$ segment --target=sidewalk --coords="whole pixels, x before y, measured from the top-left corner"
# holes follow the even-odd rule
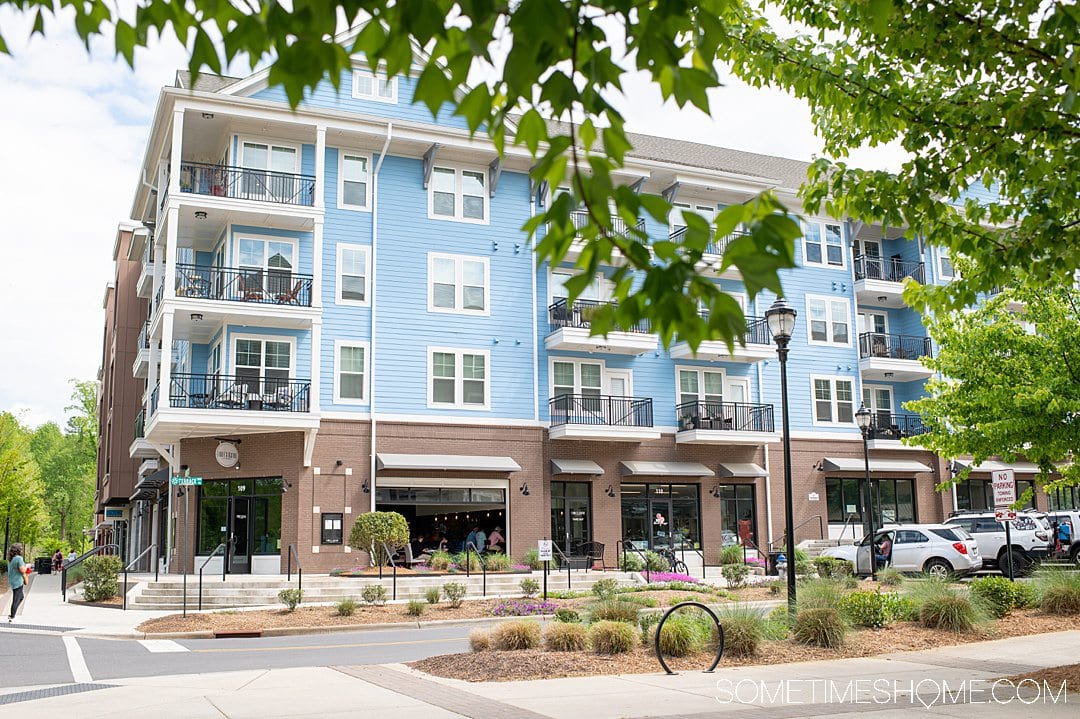
[[[1059,688],[1026,687],[1020,696],[1012,686],[991,684],[997,678],[1076,662],[1080,652],[1080,630],[877,657],[725,669],[710,675],[701,673],[630,675],[481,684],[431,678],[399,665],[320,667],[115,680],[99,684],[76,685],[78,693],[17,703],[21,718],[65,716],[108,717],[145,709],[166,717],[394,717],[398,719],[484,718],[549,719],[640,717],[723,717],[761,719],[791,719],[804,716],[872,716],[878,719],[910,717],[913,709],[937,716],[978,718],[1075,717],[1078,696],[1059,693]],[[873,682],[885,682],[877,691]]]

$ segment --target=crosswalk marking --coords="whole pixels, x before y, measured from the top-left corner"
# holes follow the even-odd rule
[[[139,640],[139,643],[152,653],[163,653],[186,652],[191,651],[173,640],[167,640],[155,639],[153,640]]]

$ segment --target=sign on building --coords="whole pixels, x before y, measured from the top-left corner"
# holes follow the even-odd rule
[[[219,465],[225,468],[230,468],[235,466],[239,460],[239,452],[235,443],[222,441],[217,446],[215,452],[215,459]]]

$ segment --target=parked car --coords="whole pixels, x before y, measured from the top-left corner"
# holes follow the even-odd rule
[[[942,524],[906,524],[890,526],[874,533],[874,543],[879,546],[887,536],[892,545],[887,564],[902,572],[923,572],[931,576],[942,577],[967,574],[982,566],[978,545],[974,539],[962,529]],[[823,551],[821,555],[840,558],[851,562],[857,576],[871,575],[871,538],[867,534],[859,544],[830,548]]]
[[[1046,518],[1052,529],[1054,523],[1069,523],[1071,530],[1071,541],[1068,547],[1062,547],[1062,556],[1067,557],[1071,563],[1080,565],[1080,537],[1077,536],[1080,531],[1080,510],[1056,510],[1047,514]],[[1054,546],[1054,537],[1051,533],[1050,544]]]
[[[993,511],[953,513],[945,523],[950,526],[962,528],[971,534],[978,543],[984,567],[1007,571],[1008,556],[1011,551],[1014,573],[1025,574],[1031,571],[1036,563],[1048,557],[1052,547],[1049,524],[1046,519],[1033,512],[1019,512],[1010,529],[1011,545],[1006,545],[1006,533],[1004,523],[997,521]]]

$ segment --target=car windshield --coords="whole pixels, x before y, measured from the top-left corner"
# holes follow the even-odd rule
[[[936,535],[948,541],[957,541],[967,538],[966,533],[964,530],[957,528],[932,528],[930,531]]]

